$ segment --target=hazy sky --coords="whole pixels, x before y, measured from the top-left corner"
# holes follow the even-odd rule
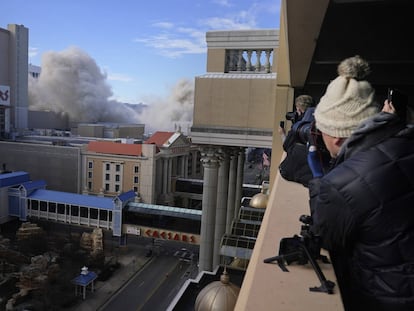
[[[149,103],[153,97],[166,97],[181,79],[194,80],[194,77],[206,73],[206,48],[205,35],[207,31],[216,30],[261,29],[278,29],[279,25],[280,0],[160,0],[156,1],[130,0],[113,1],[103,0],[11,0],[2,2],[2,15],[0,27],[7,28],[7,24],[21,24],[29,28],[29,63],[41,66],[44,52],[60,52],[72,47],[80,49],[91,57],[106,77],[113,94],[112,99],[131,103]]]

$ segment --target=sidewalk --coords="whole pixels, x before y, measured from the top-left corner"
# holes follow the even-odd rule
[[[145,257],[143,249],[128,245],[120,250],[118,260],[120,266],[109,279],[103,282],[101,281],[95,281],[94,292],[91,292],[89,286],[87,291],[85,300],[81,300],[81,296],[79,296],[79,302],[67,311],[85,311],[100,310],[111,298],[115,294],[138,272],[153,258],[151,257]]]

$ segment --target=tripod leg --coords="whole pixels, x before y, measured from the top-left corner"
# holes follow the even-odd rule
[[[321,283],[321,287],[314,287],[309,289],[312,291],[320,291],[325,292],[329,294],[333,294],[333,289],[335,285],[335,283],[331,281],[327,280],[315,259],[313,258],[309,252],[309,251],[305,245],[301,245],[301,246],[305,252]]]

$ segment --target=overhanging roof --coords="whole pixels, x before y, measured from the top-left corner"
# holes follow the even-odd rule
[[[411,42],[414,32],[412,24],[412,12],[414,12],[414,1],[410,0],[303,0],[286,1],[290,69],[292,86],[302,93],[311,94],[317,100],[322,96],[329,82],[337,76],[337,66],[344,59],[358,54],[369,62],[372,73],[368,78],[376,90],[378,102],[382,103],[385,98],[388,87],[398,88],[412,97],[411,92],[414,85],[414,47]],[[310,19],[314,19],[308,26],[304,26]]]
[[[142,203],[131,202],[123,209],[126,211],[140,213],[144,214],[161,215],[182,218],[184,218],[201,221],[201,215],[202,211],[193,209],[181,208],[168,206],[148,204]]]

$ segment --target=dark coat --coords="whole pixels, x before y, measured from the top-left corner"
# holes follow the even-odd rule
[[[309,183],[311,211],[314,224],[312,230],[321,236],[323,248],[329,250],[346,310],[414,310],[414,127],[405,127],[394,114],[381,113],[366,121],[343,145],[332,170],[322,178],[313,180]]]
[[[286,153],[285,159],[280,163],[279,168],[280,173],[283,178],[289,181],[296,182],[301,184],[306,187],[308,186],[308,182],[312,179],[312,173],[308,165],[307,158],[307,146],[300,142],[298,142],[294,131],[290,130],[287,135],[283,145],[283,148]]]

